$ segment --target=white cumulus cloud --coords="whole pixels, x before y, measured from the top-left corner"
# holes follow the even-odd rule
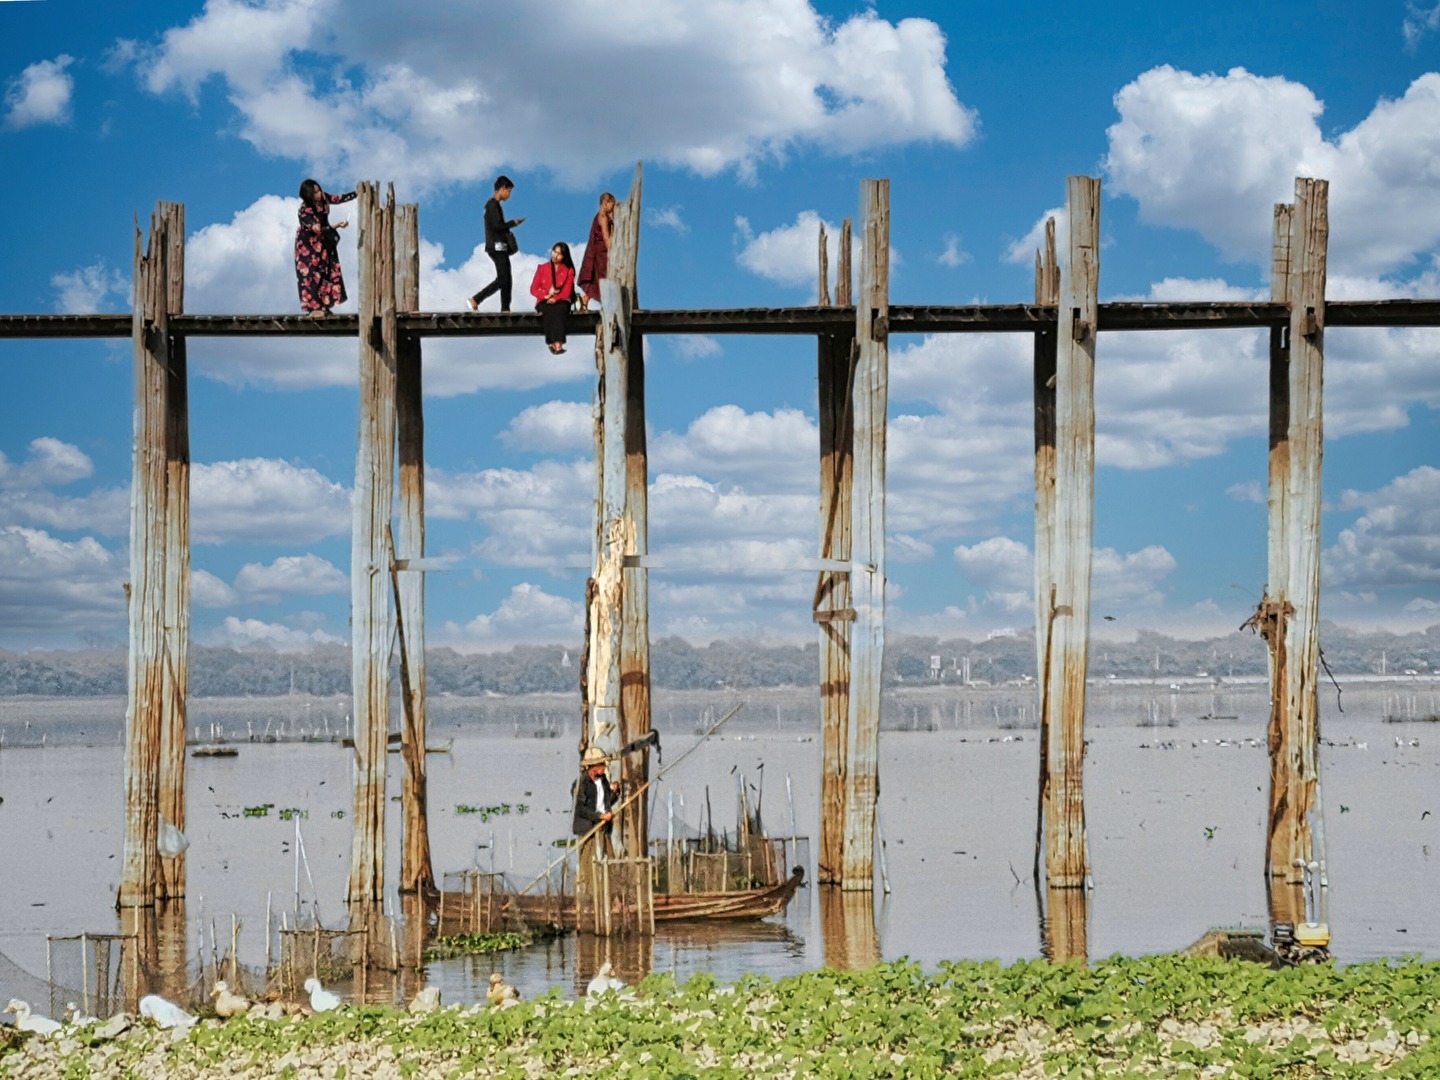
[[[350,492],[344,485],[333,482],[314,469],[275,459],[252,458],[193,465],[191,477],[191,505],[192,537],[196,544],[216,544],[240,540],[274,543],[309,543],[327,537],[347,534],[351,526]]]
[[[74,58],[66,54],[60,54],[55,59],[40,61],[25,67],[21,73],[8,82],[4,97],[6,109],[4,124],[7,128],[16,129],[43,124],[64,124],[70,120],[74,81],[66,69],[74,62]]]

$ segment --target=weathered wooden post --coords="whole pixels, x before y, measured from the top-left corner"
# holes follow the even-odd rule
[[[351,581],[352,589],[352,654],[353,730],[356,762],[351,865],[346,902],[379,901],[384,887],[384,839],[389,688],[391,560],[387,535],[394,496],[397,340],[394,255],[394,196],[391,188],[383,205],[373,182],[359,184],[359,422],[353,509]]]
[[[435,886],[428,831],[426,738],[425,577],[423,569],[405,570],[396,576],[397,614],[400,628],[402,717],[401,742],[403,823],[400,892],[431,892]],[[400,492],[398,541],[394,559],[419,563],[425,557],[423,388],[421,339],[409,333],[398,340],[396,363],[396,405]],[[397,306],[407,312],[419,310],[418,205],[399,205],[395,222],[395,289]]]
[[[622,573],[622,622],[620,664],[622,744],[628,744],[651,732],[650,649],[648,615],[648,571],[642,562],[648,551],[648,456],[645,423],[645,368],[643,336],[632,329],[628,339],[626,374],[625,464],[625,514],[629,522],[634,559],[627,559]],[[620,256],[612,252],[608,273],[621,288],[629,290],[631,308],[638,307],[638,252],[642,180],[639,164],[623,212],[618,204],[611,239]],[[626,851],[635,858],[649,855],[648,823],[650,799],[648,789],[621,815],[621,833]],[[622,758],[620,774],[627,791],[636,790],[649,779],[649,747]]]
[[[1272,790],[1272,816],[1267,848],[1270,873],[1294,884],[1303,880],[1303,863],[1321,856],[1315,850],[1311,816],[1316,809],[1318,774],[1318,688],[1319,666],[1318,623],[1321,543],[1320,528],[1321,506],[1323,337],[1328,229],[1328,181],[1297,178],[1289,248],[1289,272],[1285,283],[1290,307],[1287,395],[1288,473],[1282,502],[1283,537],[1271,543],[1284,542],[1284,553],[1272,555],[1271,573],[1282,572],[1284,584],[1271,631],[1275,638],[1272,693],[1282,713],[1271,732],[1272,772],[1283,785],[1279,794]]]
[[[159,814],[182,832],[186,829],[186,758],[188,666],[188,644],[190,627],[190,456],[188,429],[188,375],[185,337],[171,336],[168,342],[168,363],[166,369],[165,491],[164,638],[163,704],[160,725]],[[183,203],[161,202],[158,210],[164,221],[167,248],[165,280],[167,314],[180,314],[184,311],[185,219]],[[186,864],[184,852],[159,860],[158,900],[182,898],[186,892]]]
[[[822,747],[820,835],[817,878],[821,884],[840,882],[843,856],[845,759],[850,699],[850,626],[854,618],[849,571],[821,571],[818,577],[812,615],[819,628],[819,641]],[[820,475],[820,558],[849,561],[852,503],[853,429],[850,405],[852,362],[856,343],[852,334],[819,335],[817,354]],[[835,303],[842,307],[851,305],[851,221],[843,222],[838,253]],[[822,224],[819,241],[819,305],[830,306],[826,236]]]
[[[1055,514],[1051,553],[1054,593],[1047,659],[1051,724],[1046,745],[1046,878],[1049,888],[1084,888],[1089,874],[1083,795],[1084,728],[1093,532],[1094,463],[1094,368],[1098,302],[1099,179],[1073,175],[1067,180],[1068,258],[1061,275],[1056,345]]]
[[[161,875],[157,845],[160,808],[161,753],[167,700],[167,662],[173,662],[166,628],[167,598],[166,583],[170,572],[167,481],[169,476],[168,453],[171,444],[169,304],[172,296],[168,266],[171,252],[170,231],[175,216],[162,206],[153,214],[144,251],[138,226],[135,235],[132,329],[135,402],[133,437],[130,539],[130,579],[127,584],[129,633],[128,647],[125,776],[125,833],[117,907],[148,907],[154,904]]]
[[[1034,439],[1035,451],[1035,586],[1037,677],[1039,732],[1039,776],[1033,876],[1038,888],[1044,844],[1044,823],[1049,788],[1048,749],[1053,718],[1050,669],[1056,598],[1056,585],[1053,568],[1056,501],[1056,378],[1057,347],[1055,327],[1045,327],[1035,332],[1033,350]],[[1046,221],[1044,252],[1036,252],[1035,281],[1035,303],[1042,306],[1059,305],[1060,277],[1056,246],[1055,218]]]
[[[855,619],[851,637],[851,688],[845,746],[844,821],[841,885],[844,890],[873,889],[875,813],[879,790],[878,749],[881,712],[886,570],[885,503],[885,465],[888,380],[889,182],[884,179],[861,181],[863,247],[856,311],[857,355],[852,393],[853,441],[852,563],[851,586]]]

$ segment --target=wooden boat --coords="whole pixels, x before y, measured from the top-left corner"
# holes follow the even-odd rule
[[[760,919],[783,912],[803,881],[804,868],[796,866],[789,878],[777,884],[755,889],[731,892],[655,893],[653,897],[655,922],[726,919]]]

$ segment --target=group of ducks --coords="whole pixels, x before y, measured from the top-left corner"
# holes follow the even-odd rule
[[[73,1003],[66,1007],[64,1023],[34,1012],[26,1001],[11,999],[3,1012],[13,1016],[15,1029],[47,1037],[57,1034],[67,1027],[83,1027],[101,1023],[97,1018],[84,1016]],[[161,996],[152,994],[141,998],[138,1005],[139,1016],[161,1029],[185,1032],[200,1020],[197,1016]],[[262,1010],[276,1020],[285,1013],[284,1006],[277,1002],[258,1008],[249,999],[233,991],[225,981],[217,981],[211,993],[216,1017],[226,1020]],[[320,1013],[335,1010],[343,1004],[341,996],[325,988],[316,977],[304,982],[311,1012]],[[614,976],[612,963],[606,961],[587,985],[586,998],[595,998],[624,990],[626,983]],[[498,973],[491,973],[486,999],[493,1007],[506,1008],[519,1004],[520,993]],[[408,1003],[407,1010],[412,1016],[432,1012],[440,1008],[440,987],[426,986]]]

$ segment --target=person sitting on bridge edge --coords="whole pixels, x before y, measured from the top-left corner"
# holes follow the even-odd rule
[[[574,804],[572,831],[575,836],[584,837],[599,825],[604,825],[597,833],[604,847],[608,847],[608,835],[614,816],[613,808],[620,798],[618,788],[609,781],[607,774],[607,757],[599,747],[590,746],[585,751],[581,761],[582,775],[572,786]]]
[[[498,291],[500,295],[502,313],[510,311],[512,288],[510,258],[517,248],[512,230],[522,224],[525,218],[505,220],[501,204],[508,200],[514,189],[514,182],[502,174],[494,181],[494,194],[485,204],[484,216],[485,250],[494,264],[496,272],[495,280],[468,299],[470,311],[478,310],[480,303]]]
[[[549,261],[538,266],[530,289],[536,300],[536,310],[541,314],[546,342],[553,355],[565,352],[565,327],[574,294],[575,272],[569,246],[562,241],[552,246]]]

